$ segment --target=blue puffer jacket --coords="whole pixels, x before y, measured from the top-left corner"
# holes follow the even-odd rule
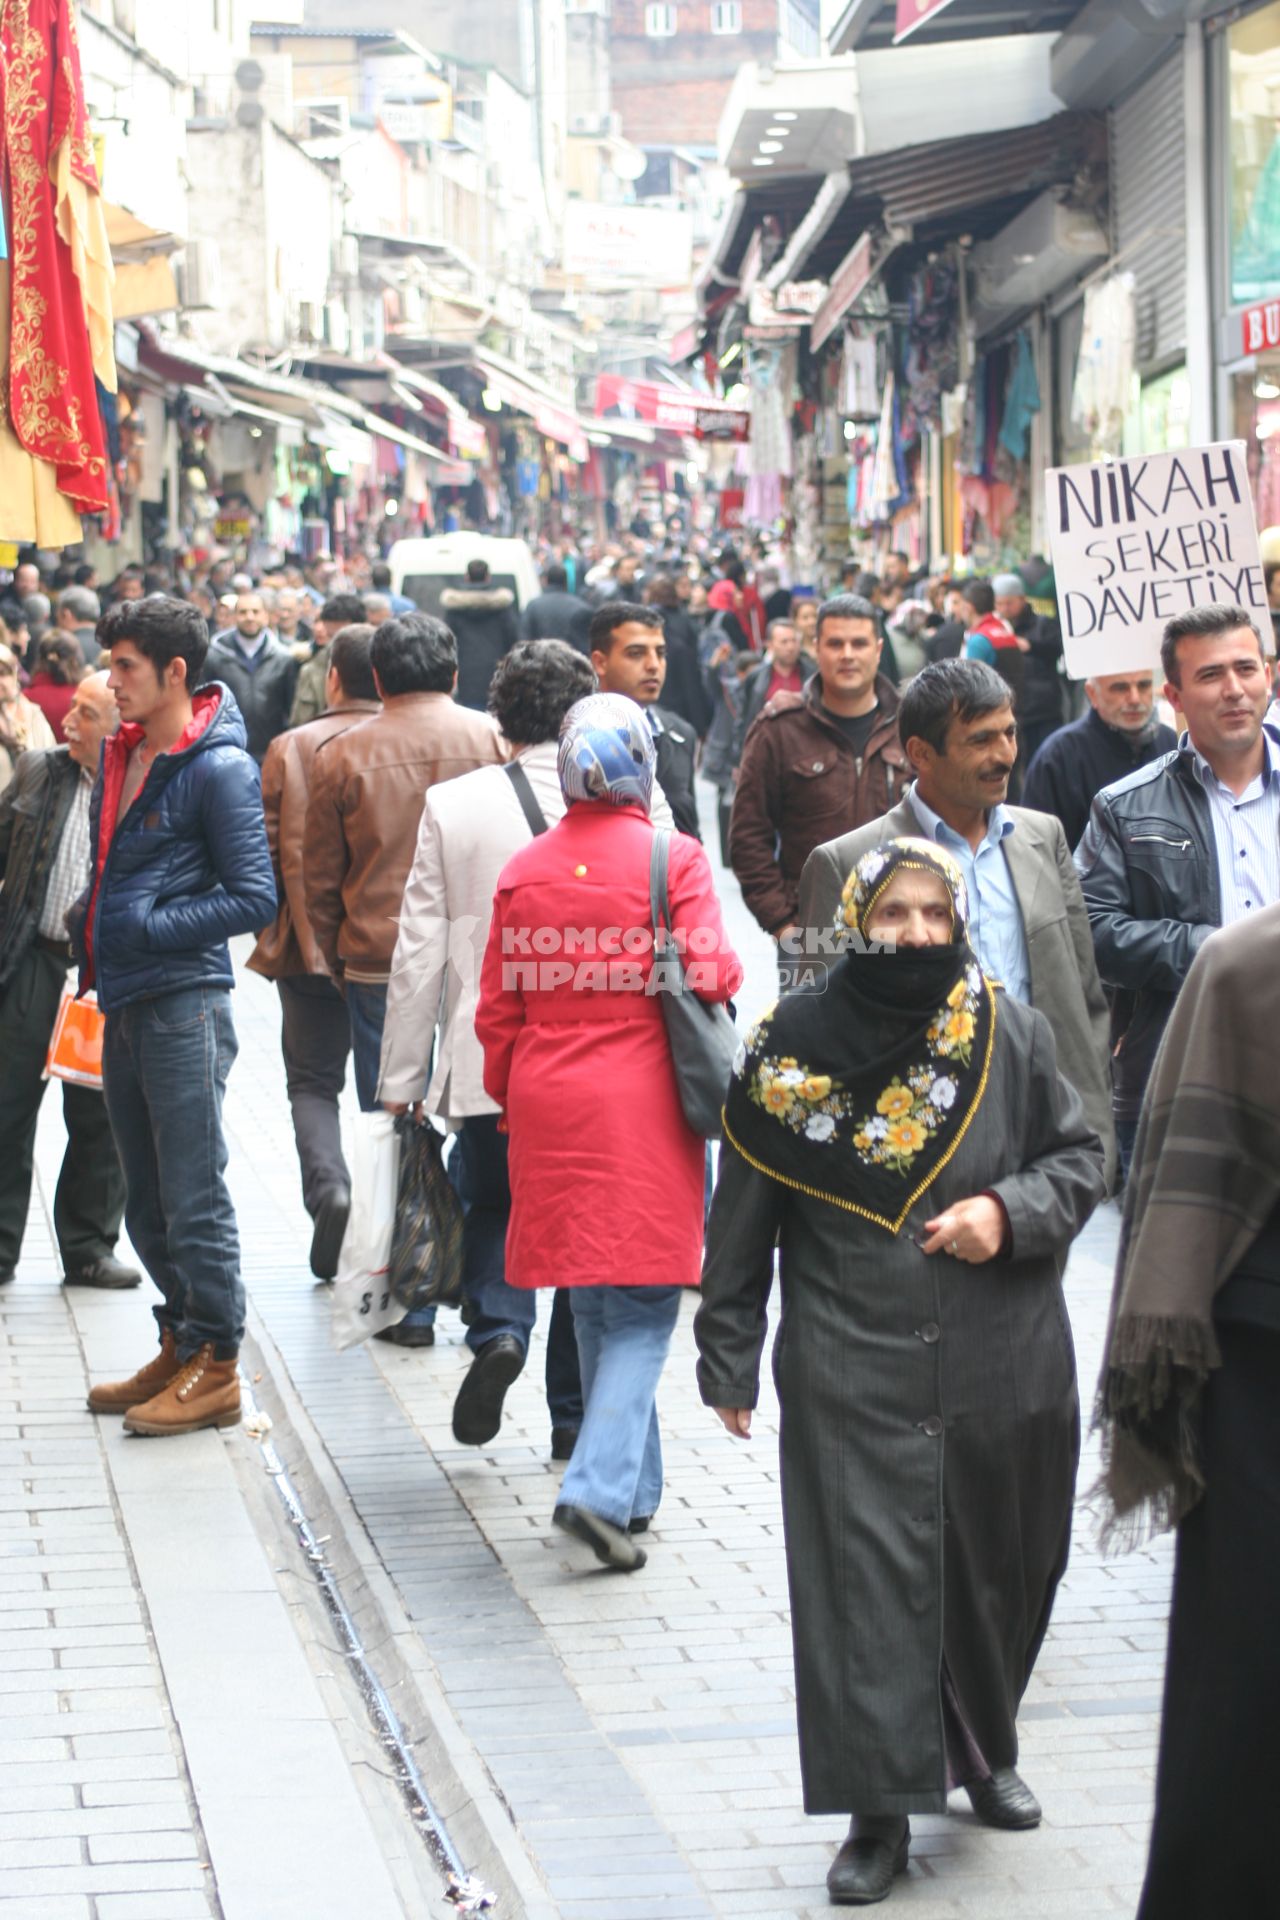
[[[139,725],[126,723],[104,743],[102,765],[91,803],[91,888],[67,917],[80,965],[82,990],[95,985],[102,1008],[112,1013],[132,1002],[198,986],[231,988],[234,977],[226,940],[232,935],[259,929],[276,915],[277,899],[265,829],[258,769],[246,751],[245,726],[233,696],[217,681],[193,694],[193,720],[173,750],[155,760],[125,817],[115,824],[129,756],[143,735]]]

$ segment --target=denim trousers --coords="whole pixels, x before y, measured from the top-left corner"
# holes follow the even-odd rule
[[[579,1506],[621,1528],[633,1518],[652,1517],[661,1498],[664,1477],[655,1396],[678,1317],[683,1289],[676,1287],[583,1286],[570,1289],[577,1339],[585,1407],[577,1444],[561,1485],[560,1503]]]
[[[106,1015],[103,1054],[104,1096],[126,1184],[125,1218],[130,1240],[163,1299],[154,1310],[159,1327],[173,1331],[180,1357],[187,1358],[210,1341],[219,1360],[235,1356],[243,1337],[245,1312],[237,1223],[225,1176],[227,1153],[222,1127],[222,1107],[228,1073],[238,1052],[228,989],[193,986],[139,1001]]]
[[[379,1111],[377,1092],[388,989],[386,983],[348,981],[345,986],[358,1105],[363,1113]],[[437,1309],[432,1306],[407,1313],[400,1325],[432,1326],[435,1322]]]
[[[277,982],[282,1012],[282,1050],[305,1206],[313,1219],[326,1195],[335,1188],[350,1187],[350,1176],[341,1146],[339,1106],[351,1044],[348,1010],[341,993],[327,977],[315,975],[282,976]]]
[[[448,1164],[450,1177],[464,1210],[464,1296],[470,1312],[465,1341],[473,1354],[504,1334],[516,1338],[527,1351],[536,1315],[537,1291],[512,1287],[505,1280],[505,1241],[511,1205],[507,1136],[499,1132],[497,1114],[467,1116],[461,1123]],[[577,1428],[581,1424],[583,1405],[577,1345],[571,1306],[566,1290],[556,1289],[549,1330],[545,1371],[547,1403],[553,1428]]]

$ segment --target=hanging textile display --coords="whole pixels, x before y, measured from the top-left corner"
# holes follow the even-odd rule
[[[0,537],[59,547],[80,539],[79,513],[106,514],[110,504],[109,466],[95,380],[109,392],[116,391],[111,300],[113,271],[85,107],[74,0],[3,0],[0,10],[0,202],[8,259],[0,265],[0,415]]]
[[[790,413],[795,376],[796,352],[794,346],[771,348],[752,347],[749,361],[750,415],[749,441],[751,474],[759,476],[770,474],[790,477],[792,469]]]
[[[1031,420],[1040,412],[1041,396],[1030,337],[1026,329],[1019,329],[1014,345],[1013,357],[997,441],[1019,463],[1028,457]]]
[[[1095,448],[1118,451],[1122,445],[1124,421],[1132,403],[1136,337],[1135,278],[1131,272],[1121,272],[1092,285],[1085,294],[1082,334],[1072,397],[1071,421],[1086,430]]]

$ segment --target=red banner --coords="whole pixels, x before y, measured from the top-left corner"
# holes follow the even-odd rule
[[[600,421],[642,422],[676,434],[700,437],[746,438],[750,415],[710,396],[687,393],[652,382],[638,381],[620,375],[604,374],[597,376],[595,394],[595,414]]]
[[[894,45],[899,44],[913,32],[940,13],[951,0],[897,0]]]
[[[1280,298],[1247,307],[1242,314],[1242,335],[1243,351],[1247,354],[1280,350]]]

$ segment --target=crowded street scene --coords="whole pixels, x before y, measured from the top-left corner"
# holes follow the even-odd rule
[[[1280,930],[1280,0],[1044,0],[1015,14],[992,0],[0,0],[0,1915],[29,1920],[795,1920],[887,1902],[920,1920],[1243,1920],[1280,1913],[1265,1821],[1279,1787]]]

